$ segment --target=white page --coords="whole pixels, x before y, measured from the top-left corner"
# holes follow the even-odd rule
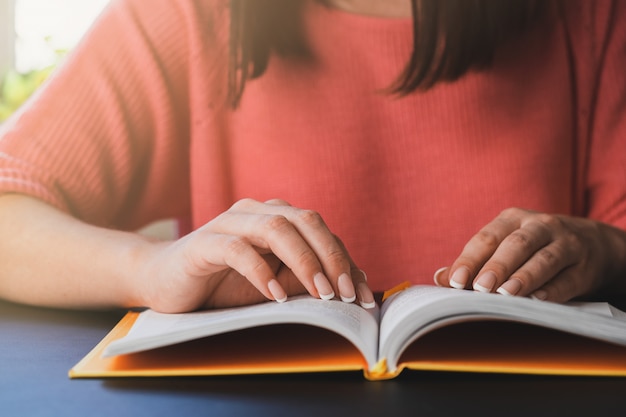
[[[398,359],[404,349],[419,336],[440,327],[458,322],[493,318],[532,324],[577,334],[619,344],[626,345],[626,319],[613,307],[605,303],[576,303],[572,305],[551,303],[523,297],[513,297],[430,286],[415,286],[396,294],[385,302],[381,311],[380,340],[379,355],[387,359],[390,371],[395,371]]]
[[[378,344],[378,309],[366,310],[355,304],[349,304],[336,300],[325,301],[308,296],[291,297],[286,303],[269,302],[245,307],[203,311],[180,314],[165,314],[147,310],[142,313],[126,336],[110,344],[104,351],[105,357],[151,349],[230,331],[271,324],[301,323],[329,329],[343,336],[357,347],[371,366],[376,363]]]

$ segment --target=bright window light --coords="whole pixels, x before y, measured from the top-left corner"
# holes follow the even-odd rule
[[[97,16],[110,0],[15,0],[15,29],[16,35],[15,66],[18,71],[24,72],[45,67],[56,62],[56,50],[67,50],[75,46]]]

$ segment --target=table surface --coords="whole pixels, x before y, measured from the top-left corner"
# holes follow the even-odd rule
[[[66,374],[114,325],[124,315],[123,311],[93,312],[54,310],[24,306],[0,301],[0,416],[100,416],[115,417],[148,415],[156,416],[211,415],[261,416],[367,416],[371,415],[402,416],[408,415],[447,416],[467,415],[498,416],[532,415],[603,416],[610,413],[623,415],[626,410],[626,378],[566,377],[408,372],[393,380],[373,382],[366,381],[360,373],[331,373],[292,375],[176,378],[138,378],[70,380]]]

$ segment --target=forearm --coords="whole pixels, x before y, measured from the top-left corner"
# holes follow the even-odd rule
[[[38,200],[16,194],[0,196],[0,289],[0,297],[18,302],[46,306],[74,308],[91,308],[124,307],[143,304],[137,271],[141,255],[150,244],[147,239],[136,234],[100,228],[86,224]]]
[[[229,210],[183,238],[170,242],[155,241],[137,234],[105,229],[86,224],[38,200],[15,194],[0,197],[0,297],[19,302],[46,306],[83,308],[144,306],[165,312],[182,312],[205,308],[235,306],[271,300],[283,301],[290,294],[298,294],[307,291],[315,297],[333,298],[337,293],[343,301],[352,303],[357,299],[364,307],[374,307],[374,300],[363,273],[356,267],[343,247],[316,213],[277,202],[262,203],[251,200],[241,200]]]

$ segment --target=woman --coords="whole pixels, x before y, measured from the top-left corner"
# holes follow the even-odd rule
[[[91,307],[141,305],[168,312],[278,300],[300,292],[373,306],[373,293],[403,280],[429,284],[434,270],[437,284],[556,301],[605,292],[623,292],[626,267],[626,143],[624,60],[624,2],[444,1],[326,1],[122,0],[113,2],[73,54],[37,98],[4,128],[0,145],[0,235],[0,296],[16,301],[55,306]],[[182,238],[159,243],[131,232],[154,219],[179,218]]]

